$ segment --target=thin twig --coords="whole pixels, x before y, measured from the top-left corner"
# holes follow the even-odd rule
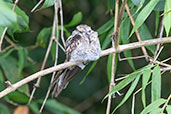
[[[132,60],[135,59],[145,58],[147,56],[141,55],[143,56],[130,57],[125,58],[121,58],[119,54],[119,61],[129,60],[132,59]]]
[[[34,12],[37,8],[44,0],[40,0],[31,11],[32,12]]]
[[[153,63],[153,64],[156,63],[154,64],[159,64],[166,67],[171,67],[171,65],[164,63],[165,62],[171,59],[171,57],[170,57],[165,60],[161,61],[161,62],[156,60],[155,62],[154,59],[150,57],[149,56],[149,61]]]
[[[54,18],[53,25],[51,38],[49,42],[49,44],[45,55],[41,68],[42,71],[45,67],[45,65],[47,61],[50,51],[52,44],[55,38],[55,16]],[[41,79],[41,77],[39,77],[36,83],[33,87],[32,94],[31,92],[30,98],[28,104],[30,104],[35,92],[37,87],[39,87]]]
[[[142,88],[138,89],[133,95],[132,104],[131,114],[134,114],[134,108],[135,104],[134,106],[135,102],[134,104],[135,100],[135,95],[141,91],[143,89]],[[149,81],[147,84],[147,87],[151,82],[153,81]]]
[[[156,52],[156,56],[154,58],[153,62],[155,62],[159,56],[164,47],[163,45],[159,50],[157,54]]]
[[[7,88],[0,92],[0,98],[1,98],[6,95],[10,93],[23,85],[28,83],[29,82],[38,78],[44,76],[53,72],[68,68],[69,67],[77,65],[82,63],[82,61],[79,61],[75,62],[66,62],[53,67],[48,68],[44,70],[38,72],[29,76],[28,76],[25,78],[17,82],[10,87]],[[119,46],[118,50],[113,49],[115,48],[110,48],[105,50],[101,52],[101,57],[114,53],[119,53],[124,51],[127,50],[139,48],[143,46],[156,45],[154,44],[165,43],[171,43],[171,37],[167,37],[165,38],[159,39],[145,40],[147,41],[138,42],[122,45]]]
[[[8,28],[9,27],[5,27],[5,28],[2,34],[0,41],[0,54],[2,50],[2,45],[4,37]]]
[[[163,16],[160,22],[159,31],[158,38],[162,38],[164,29],[164,18]],[[157,54],[160,49],[162,44],[157,44],[155,54],[156,56]]]
[[[58,18],[58,11],[59,5],[59,1],[60,0],[56,1],[54,5],[55,13],[55,18],[54,16],[55,23],[56,37],[55,38],[57,42],[59,39],[59,33]],[[51,79],[50,86],[49,84],[48,90],[46,94],[45,98],[40,109],[40,111],[41,113],[47,100],[50,93],[51,88],[52,86],[51,85],[54,79],[54,77],[56,73],[57,72],[53,72]],[[56,50],[55,61],[54,66],[56,66],[58,61],[58,45],[56,45]]]
[[[171,8],[169,9],[165,12],[160,15],[161,16],[162,16],[171,11]]]
[[[65,51],[64,47],[60,44],[60,42],[55,39],[56,44],[61,48],[64,53]]]
[[[111,77],[109,87],[109,93],[111,91],[114,86],[115,71],[115,61],[116,53],[113,53],[112,64],[111,73]],[[116,36],[116,32],[118,24],[118,19],[119,5],[119,0],[116,0],[115,3],[115,15],[114,19],[115,17],[114,22],[114,36],[115,36]],[[107,106],[106,113],[106,114],[110,114],[111,102],[112,98],[111,94],[108,98]],[[119,44],[119,40],[117,36],[117,40],[116,37],[115,37],[115,41],[114,43],[114,38],[113,36],[112,38],[112,44],[113,48],[117,49],[116,46],[117,48]],[[116,41],[118,43],[115,43]]]
[[[9,45],[9,46],[2,50],[0,54],[1,55],[10,49],[14,47],[13,45]]]
[[[63,15],[62,2],[63,1],[59,0],[59,4],[60,12],[60,17],[61,31],[61,37],[64,47],[65,49],[66,47],[66,46],[64,38],[63,24]]]
[[[9,27],[5,27],[5,28],[2,34],[0,41],[0,54],[2,50],[2,46],[3,40],[5,36],[6,32],[8,28]],[[16,6],[19,1],[20,0],[15,0],[12,10],[13,12],[15,10]]]
[[[133,18],[127,3],[126,2],[125,7],[127,12],[130,19],[132,25],[134,26],[135,24],[135,22]],[[147,56],[148,58],[148,54],[144,46],[142,47],[141,48],[144,55],[145,57],[146,55],[146,60],[148,60]],[[143,41],[141,39],[141,37],[139,33],[137,29],[135,32],[135,33],[139,42]],[[123,1],[124,0],[122,0],[122,1]]]
[[[162,112],[161,110],[160,114],[163,114],[164,110],[168,104],[171,98],[171,93],[168,98],[162,108]]]

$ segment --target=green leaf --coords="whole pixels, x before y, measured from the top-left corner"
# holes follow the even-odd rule
[[[44,48],[46,47],[46,42],[47,44],[48,39],[50,39],[51,35],[51,28],[43,28],[39,33],[37,37],[37,41],[38,45]]]
[[[167,12],[164,16],[164,25],[166,32],[167,36],[169,36],[169,34],[171,27],[171,11],[169,12]],[[167,10],[171,9],[171,0],[166,0],[165,5],[164,12],[169,11]]]
[[[130,29],[130,23],[129,18],[127,18],[122,22],[120,32],[120,38],[123,43],[124,44],[128,44],[129,42],[129,38],[128,40]],[[130,50],[125,51],[123,52],[125,57],[128,58],[128,57],[132,57],[132,54]],[[132,69],[135,71],[135,69],[134,64],[132,59],[129,59],[127,60]]]
[[[167,105],[166,110],[168,114],[171,114],[171,105]]]
[[[2,35],[4,30],[4,27],[0,27],[0,39]]]
[[[156,18],[155,19],[155,36],[157,36],[159,23],[160,17],[160,12],[159,11],[155,11]]]
[[[81,22],[82,18],[83,17],[82,12],[79,12],[75,14],[72,19],[69,23],[70,24],[65,25],[65,27],[72,27],[77,25]]]
[[[28,103],[29,97],[27,96],[23,93],[19,91],[14,91],[16,92],[13,92],[7,95],[9,99],[15,102],[22,103]]]
[[[152,78],[152,87],[151,91],[152,97],[152,102],[153,102],[158,99],[160,99],[161,95],[161,78],[160,67],[158,65],[154,68]]]
[[[14,106],[18,106],[18,102],[17,104],[16,102],[9,99],[8,96],[3,97],[3,99],[8,103]]]
[[[118,91],[122,89],[135,79],[137,76],[138,75],[146,70],[153,68],[152,67],[152,65],[148,65],[138,70],[133,72],[134,73],[129,74],[128,77],[123,80],[114,87],[104,98],[105,99],[110,95],[111,95]]]
[[[114,10],[115,5],[115,1],[113,0],[108,0],[108,11],[113,10]]]
[[[135,31],[136,30],[141,26],[150,14],[159,1],[160,0],[150,0],[148,4],[144,7],[138,15],[136,19],[135,24],[131,32],[130,37],[132,36],[132,35]]]
[[[13,3],[13,0],[3,0],[4,2],[8,2]]]
[[[17,25],[14,27],[8,29],[7,31],[10,36],[13,37],[13,33],[17,32],[15,33],[29,32],[30,31],[29,26],[29,18],[24,11],[17,6],[16,5],[15,12],[17,16]],[[13,8],[13,4],[9,3],[7,5],[12,9]]]
[[[38,104],[35,102],[33,100],[29,106],[33,113],[36,114],[40,114]]]
[[[152,111],[156,109],[161,105],[164,103],[165,103],[166,100],[164,99],[159,99],[153,102],[145,108],[143,110],[140,114],[147,114]]]
[[[56,42],[53,42],[51,48],[51,52],[52,60],[55,60],[56,50]]]
[[[139,12],[139,11],[142,7],[144,4],[145,0],[141,0],[140,4],[139,5],[137,11],[136,9],[136,13]]]
[[[89,75],[96,65],[98,61],[94,61],[93,63],[84,77],[81,81],[80,84],[83,84],[87,77]]]
[[[145,71],[144,72],[142,79],[142,98],[143,106],[146,107],[146,102],[145,89],[150,78],[151,74],[151,69],[149,69]]]
[[[18,75],[17,61],[13,58],[9,56],[7,57],[3,58],[5,57],[0,57],[0,65],[4,72],[5,76],[7,79],[8,80],[12,83],[12,84],[17,82],[18,81],[22,79],[22,77]],[[27,95],[29,95],[29,92],[28,85],[26,84],[17,89],[20,90],[18,91],[25,93]]]
[[[113,28],[111,28],[107,34],[106,36],[105,34],[104,41],[102,43],[102,50],[106,49],[107,47],[111,42],[112,41],[110,36],[113,32]],[[100,40],[102,40],[101,38]]]
[[[165,0],[159,0],[158,4],[155,6],[154,10],[157,11],[163,11],[164,10]]]
[[[0,90],[1,92],[4,88],[5,90],[5,85],[4,84],[5,80],[3,76],[2,70],[0,70]]]
[[[139,73],[136,78],[134,82],[132,84],[128,91],[121,102],[120,102],[119,106],[118,104],[117,106],[112,113],[114,113],[120,106],[124,104],[133,92],[138,83],[138,82],[140,78],[141,74]]]
[[[24,49],[21,47],[17,47],[18,53],[18,75],[20,76],[22,71],[24,67],[24,59],[25,61],[24,54]]]
[[[47,7],[53,6],[56,0],[45,0],[45,1],[41,8],[39,9],[49,8]]]
[[[139,28],[139,32],[141,37],[143,41],[152,39],[153,38],[150,32],[145,24],[141,24],[143,25]],[[150,46],[146,46],[148,50],[149,50],[154,54],[156,49],[155,46],[156,45],[152,45]]]
[[[113,54],[111,54],[108,56],[107,67],[107,72],[108,78],[108,82],[110,82],[111,78],[111,74],[112,66],[112,62]]]
[[[149,113],[151,114],[160,114],[160,113],[162,109],[160,108],[156,108],[158,109],[154,109],[154,110]]]
[[[12,27],[13,26],[14,27],[17,23],[17,16],[16,16],[15,12],[11,11],[13,10],[9,8],[4,1],[0,0],[0,26],[5,27]]]
[[[48,99],[45,105],[45,108],[52,113],[56,114],[57,112],[60,113],[61,112],[63,114],[82,114],[74,110],[73,109],[66,106],[60,103],[53,99],[49,99],[49,101]]]
[[[113,27],[114,19],[112,18],[108,21],[97,30],[98,34],[99,35],[100,35],[108,31]],[[111,35],[111,34],[110,33],[110,35]]]
[[[1,103],[0,104],[0,114],[11,114],[10,109],[5,105]]]
[[[111,78],[112,66],[113,54],[110,54],[108,57],[107,65],[107,69],[108,81],[110,84]],[[115,57],[115,73],[117,71],[118,59],[118,54],[116,54]]]

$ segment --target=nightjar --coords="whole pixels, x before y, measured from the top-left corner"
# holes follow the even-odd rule
[[[89,61],[94,61],[98,59],[99,59],[101,53],[101,49],[98,36],[98,33],[94,31],[87,25],[80,25],[75,28],[77,29],[73,31],[71,36],[67,39],[66,44],[66,48],[65,55],[66,53],[66,58],[65,62],[72,61],[84,61],[83,63],[76,66],[71,67],[60,71],[56,75],[52,84],[55,85],[54,89],[52,93],[52,97],[57,97],[60,93],[68,84],[78,72],[84,68]]]

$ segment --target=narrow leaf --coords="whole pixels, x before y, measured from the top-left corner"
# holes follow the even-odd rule
[[[113,28],[111,28],[107,33],[107,35],[103,38],[105,38],[103,42],[102,43],[102,50],[106,49],[111,42],[111,38],[110,35],[112,34],[113,30]],[[102,40],[101,38],[100,40]]]
[[[110,84],[111,76],[112,66],[112,62],[113,54],[110,54],[108,57],[107,65],[107,69],[108,81]]]
[[[39,9],[49,8],[47,7],[53,6],[56,0],[45,0],[45,1],[41,8]]]
[[[145,71],[144,72],[142,79],[142,98],[143,106],[146,107],[146,102],[145,89],[150,78],[151,74],[151,69],[149,69]]]
[[[87,77],[92,71],[96,65],[98,61],[94,61],[93,63],[84,77],[80,83],[81,84],[83,84]]]
[[[83,17],[82,12],[79,12],[75,14],[69,24],[65,25],[65,27],[72,27],[77,25],[81,22],[82,18]]]
[[[171,105],[167,105],[166,110],[168,114],[171,114]]]
[[[113,18],[108,21],[97,30],[98,34],[100,35],[108,31],[112,28],[114,23],[114,19]]]
[[[151,114],[160,114],[160,113],[162,109],[160,108],[156,108],[158,109],[154,109],[154,110],[149,113]]]
[[[161,105],[164,103],[165,103],[166,100],[164,99],[159,99],[153,102],[145,108],[143,110],[140,114],[146,114],[154,110],[155,109],[156,109]]]
[[[161,95],[161,78],[160,67],[158,65],[154,68],[152,78],[152,87],[151,91],[152,95],[152,102],[153,102],[158,99],[160,99]]]
[[[129,42],[129,38],[128,40],[130,29],[130,22],[129,18],[127,18],[122,22],[120,32],[120,39],[122,40],[123,44],[128,44]],[[128,57],[132,57],[132,54],[130,50],[125,51],[123,52],[125,57],[128,58]],[[127,60],[132,69],[135,71],[135,69],[134,64],[132,59],[129,59]]]
[[[141,37],[143,41],[152,39],[153,38],[149,30],[145,24],[141,24],[143,25],[139,28],[139,32]],[[155,46],[156,45],[152,45],[150,46],[146,46],[148,50],[149,50],[154,54],[156,49]]]
[[[139,11],[142,7],[144,4],[145,0],[141,0],[141,1],[136,12],[136,13],[139,12]]]
[[[104,98],[105,99],[110,95],[122,89],[135,79],[137,76],[137,74],[138,76],[140,72],[141,73],[148,69],[151,69],[152,65],[148,65],[144,67],[128,75],[128,77],[123,80],[114,87]]]
[[[169,12],[166,11],[170,10],[168,9],[171,9],[171,0],[166,0],[165,5],[164,12],[167,12],[167,13],[164,15],[164,25],[166,32],[167,36],[169,36],[169,34],[171,27],[171,11]]]
[[[136,19],[135,24],[131,32],[130,37],[132,36],[132,35],[135,31],[136,30],[141,26],[150,14],[159,1],[160,0],[150,0],[148,4],[143,8],[139,14]]]
[[[160,12],[159,11],[155,11],[155,16],[156,14],[155,19],[155,36],[157,36],[159,23],[160,16]]]
[[[24,69],[24,51],[22,47],[18,47],[18,74],[20,77],[23,67]]]
[[[124,104],[133,92],[138,83],[138,82],[140,78],[141,74],[139,73],[136,78],[134,82],[132,84],[128,91],[121,102],[120,102],[119,106],[118,104],[117,106],[112,113],[114,113],[120,106]]]

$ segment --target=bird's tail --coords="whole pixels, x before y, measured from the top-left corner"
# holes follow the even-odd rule
[[[55,85],[55,86],[52,93],[52,97],[58,97],[58,96],[61,92],[64,88],[65,89],[68,84],[73,78],[81,69],[80,67],[76,66],[75,66],[72,68],[65,69],[57,73],[57,74],[54,78],[54,82],[51,84]]]

